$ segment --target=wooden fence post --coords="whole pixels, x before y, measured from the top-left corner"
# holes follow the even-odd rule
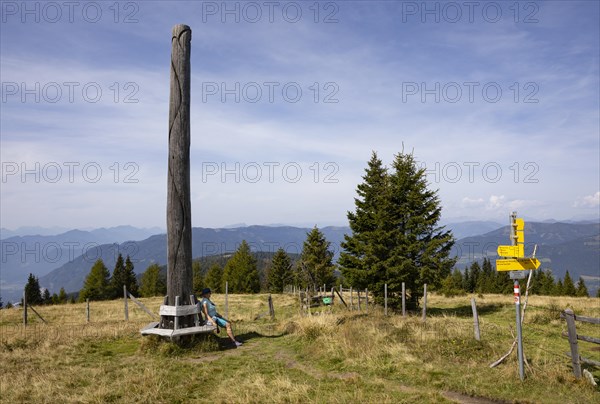
[[[274,320],[275,315],[273,303],[271,294],[269,294],[268,301],[269,309],[269,313],[272,320]]]
[[[478,316],[475,298],[472,298],[471,301],[472,310],[473,314],[474,328],[475,339],[480,342],[480,332]]]
[[[126,285],[123,285],[124,299],[124,305],[125,321],[127,321],[129,320],[128,311],[128,297]]]
[[[366,313],[368,313],[368,306],[369,302],[368,297],[368,288],[365,289],[365,294],[366,302],[365,300]]]
[[[387,292],[387,284],[388,283],[384,284],[384,314],[386,317],[388,313],[387,304],[388,304],[387,297],[388,299]]]
[[[357,290],[358,307],[358,311],[361,311],[362,309],[361,304],[361,300],[360,289]]]
[[[406,291],[405,286],[405,282],[402,282],[402,316],[405,317],[406,315],[405,294]]]
[[[574,316],[574,312],[570,309],[565,309],[565,319],[567,324],[568,336],[570,345],[573,373],[576,378],[581,378],[581,366],[580,362],[579,357],[576,328]]]
[[[27,297],[26,292],[24,289],[23,296],[23,325],[26,326],[27,326],[28,317],[27,316],[27,307],[28,303],[27,302]]]
[[[228,319],[229,319],[228,312],[228,282],[226,282],[225,289],[225,318]]]
[[[90,309],[89,298],[87,298],[86,301],[86,322],[90,323]]]
[[[427,284],[424,284],[423,301],[422,317],[422,321],[425,322],[426,320],[426,315],[427,297]]]

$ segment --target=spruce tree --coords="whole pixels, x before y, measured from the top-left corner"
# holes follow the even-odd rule
[[[142,275],[140,282],[140,289],[139,291],[142,297],[162,296],[166,294],[166,284],[165,279],[161,276],[159,264],[154,263],[150,265]]]
[[[387,238],[391,229],[387,220],[385,211],[389,197],[389,182],[387,170],[375,152],[373,151],[361,183],[357,186],[355,202],[356,211],[347,213],[351,234],[344,236],[344,240],[341,244],[342,249],[338,262],[345,280],[355,288],[363,289],[369,287],[373,289],[375,285],[387,282],[387,269],[385,264],[389,257],[389,247],[393,243]]]
[[[567,270],[563,281],[563,291],[562,295],[571,296],[576,296],[577,292],[577,291],[574,284],[572,279],[568,271]]]
[[[466,265],[465,268],[463,278],[463,287],[462,287],[465,292],[470,292],[470,278],[471,276],[468,265],[467,267]]]
[[[495,293],[495,272],[490,261],[487,257],[483,259],[481,277],[479,281],[479,293]]]
[[[283,248],[279,248],[273,256],[267,278],[269,292],[282,293],[285,287],[291,284],[293,276],[292,270],[292,266],[290,258],[284,250]]]
[[[260,291],[260,280],[256,260],[251,253],[250,248],[247,242],[243,240],[240,246],[229,260],[225,266],[222,283],[228,282],[229,286],[229,290],[233,293],[256,293]]]
[[[532,281],[530,287],[530,294],[534,294],[538,295],[541,294],[540,291],[541,290],[540,285],[542,270],[534,270],[532,276]]]
[[[474,261],[471,265],[470,270],[470,276],[469,281],[468,288],[467,292],[472,293],[478,292],[478,287],[480,280],[481,272],[481,268],[478,262]]]
[[[201,264],[199,260],[196,260],[192,262],[193,284],[193,288],[192,290],[198,294],[198,297],[201,291],[204,287],[204,279],[201,268]]]
[[[42,304],[48,305],[52,304],[51,295],[48,289],[46,287],[42,295]]]
[[[436,288],[449,275],[456,260],[448,257],[454,241],[451,233],[438,225],[441,215],[441,205],[436,191],[429,190],[424,168],[418,168],[412,154],[398,153],[392,165],[392,171],[388,173],[374,152],[364,177],[365,181],[357,190],[358,196],[355,200],[356,211],[348,214],[352,235],[347,237],[343,245],[345,257],[341,259],[342,274],[358,287],[367,287],[374,292],[377,300],[381,300],[385,283],[388,284],[389,299],[392,306],[399,306],[401,286],[404,281],[413,306],[417,304],[424,283]]]
[[[67,295],[63,286],[61,288],[58,295],[58,303],[60,304],[67,303],[68,296]]]
[[[31,273],[30,272],[27,283],[25,286],[25,292],[27,303],[32,305],[39,304],[43,303],[43,299],[42,294],[40,287],[38,278]]]
[[[129,256],[126,257],[125,264],[124,278],[125,282],[124,284],[126,287],[128,292],[134,296],[138,296],[138,286],[137,279],[136,275],[134,271],[134,266]]]
[[[333,258],[333,253],[330,249],[330,242],[327,241],[323,233],[315,226],[307,235],[307,237],[303,244],[300,261],[300,273],[303,287],[308,287],[312,289],[317,289],[324,284],[327,289],[334,286],[335,280]]]
[[[564,295],[564,290],[563,283],[561,279],[559,279],[555,285],[553,291],[552,295],[556,296],[560,296]]]
[[[510,279],[509,271],[495,271],[494,282],[494,293],[505,294],[513,293],[514,281]]]
[[[117,298],[123,296],[123,285],[126,285],[126,279],[125,264],[121,253],[120,252],[117,258],[110,282],[112,293],[111,298]]]
[[[440,290],[446,297],[450,297],[460,295],[465,293],[463,286],[463,278],[462,274],[459,269],[455,268],[451,275],[450,275],[442,282],[442,286]]]
[[[582,277],[580,276],[578,281],[577,286],[576,296],[581,297],[589,297],[589,293],[584,281]]]
[[[449,274],[457,259],[449,257],[454,241],[451,232],[438,225],[441,215],[441,204],[436,191],[429,190],[424,168],[418,168],[413,155],[409,154],[398,153],[392,165],[392,172],[390,176],[390,201],[386,215],[392,227],[391,234],[393,243],[391,247],[391,256],[387,261],[388,275],[393,279],[404,280],[411,296],[410,301],[416,304],[423,288],[423,284],[427,284],[434,288]]]
[[[92,267],[84,282],[84,285],[79,295],[79,300],[83,303],[86,299],[101,300],[111,299],[114,294],[114,290],[111,286],[110,281],[110,273],[101,259],[98,259]]]
[[[215,262],[208,269],[204,283],[206,287],[210,288],[213,293],[223,293],[222,285],[223,273],[223,269],[219,263]]]
[[[556,286],[554,282],[554,278],[552,274],[549,270],[543,271],[545,270],[540,270],[539,279],[540,285],[540,289],[539,294],[544,295],[554,295],[555,293]]]

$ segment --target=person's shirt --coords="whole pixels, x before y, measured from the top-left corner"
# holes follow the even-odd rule
[[[211,300],[207,298],[203,298],[201,302],[202,306],[206,305],[208,314],[211,318],[213,318],[217,316],[216,306],[215,305]]]

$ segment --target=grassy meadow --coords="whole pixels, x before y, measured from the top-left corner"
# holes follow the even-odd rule
[[[434,403],[463,402],[600,403],[600,389],[571,376],[568,340],[560,336],[567,326],[558,316],[561,310],[570,306],[576,314],[600,317],[600,299],[530,296],[523,329],[524,349],[528,362],[525,382],[520,382],[515,352],[495,369],[488,366],[511,348],[515,326],[515,310],[511,295],[475,296],[480,317],[481,341],[474,340],[470,296],[447,298],[431,293],[428,298],[428,318],[423,324],[420,313],[384,316],[381,308],[370,308],[369,313],[347,310],[341,305],[307,316],[301,314],[297,295],[273,295],[276,319],[260,315],[268,313],[267,295],[229,295],[229,317],[234,323],[234,331],[244,345],[237,349],[230,344],[224,332],[199,336],[181,345],[150,336],[142,337],[138,331],[153,319],[129,301],[129,322],[124,321],[123,300],[90,303],[90,322],[86,323],[85,303],[35,308],[48,323],[43,323],[30,311],[30,324],[24,329],[21,309],[0,310],[0,396],[3,402],[210,402],[291,403],[301,402]],[[600,346],[580,341],[580,355],[600,361]],[[600,326],[577,322],[578,333],[600,338]],[[156,314],[163,298],[139,299]],[[213,300],[224,315],[224,295],[215,295]],[[588,368],[599,380],[600,369]]]

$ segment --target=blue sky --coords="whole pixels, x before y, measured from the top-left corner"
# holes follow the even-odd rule
[[[600,164],[599,3],[594,1],[464,2],[341,1],[335,2],[208,2],[192,1],[102,2],[2,2],[0,32],[2,97],[1,106],[1,225],[10,229],[22,226],[103,227],[129,224],[141,227],[165,227],[167,139],[171,27],[180,22],[192,27],[192,216],[194,226],[217,227],[238,223],[256,224],[345,225],[347,211],[353,209],[354,192],[373,149],[388,165],[403,148],[426,166],[431,187],[439,190],[445,220],[479,219],[505,221],[512,210],[535,219],[570,219],[597,218],[600,210]]]

